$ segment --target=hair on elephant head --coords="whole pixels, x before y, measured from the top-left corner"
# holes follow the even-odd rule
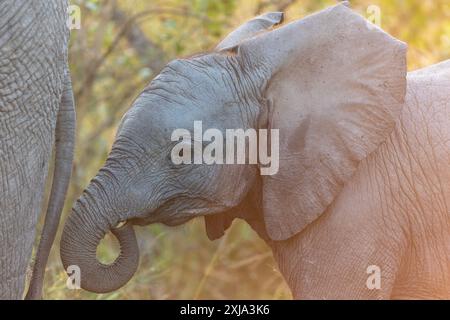
[[[224,40],[214,52],[173,61],[143,91],[123,118],[110,154],[105,164],[76,203],[63,231],[61,246],[61,256],[64,266],[77,265],[81,268],[81,287],[96,292],[107,292],[117,289],[130,279],[138,266],[138,249],[132,226],[159,223],[176,226],[194,217],[229,212],[250,198],[261,203],[264,227],[272,240],[286,239],[298,232],[318,217],[333,200],[361,161],[385,139],[393,128],[404,99],[406,78],[405,45],[374,26],[345,6],[341,4],[278,28],[270,28],[282,21],[282,13],[271,13],[258,17],[243,25]],[[172,132],[180,127],[193,132],[194,121],[201,121],[204,128],[216,128],[223,132],[228,129],[279,129],[279,173],[261,177],[258,164],[174,164],[170,155],[175,143],[171,138]],[[96,249],[102,237],[110,230],[117,236],[121,247],[120,256],[110,265],[103,265],[96,259]],[[114,227],[124,220],[126,225],[119,228]],[[196,146],[195,138],[186,142]]]

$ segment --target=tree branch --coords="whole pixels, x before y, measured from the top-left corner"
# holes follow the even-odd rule
[[[125,21],[115,38],[103,54],[93,64],[90,68],[88,75],[85,78],[81,87],[75,94],[77,98],[83,95],[85,88],[91,86],[96,76],[99,69],[103,64],[107,58],[119,44],[121,39],[127,35],[133,26],[138,24],[139,19],[144,18],[149,15],[155,14],[164,15],[162,14],[173,15],[186,16],[198,19],[209,23],[209,18],[205,16],[191,13],[186,9],[166,8],[164,9],[151,9],[140,12],[132,16]],[[165,60],[157,61],[155,60],[153,63],[157,70],[151,69],[155,72],[160,71],[157,66],[164,65]],[[148,39],[144,43],[149,44]],[[142,31],[140,31],[142,36],[144,35]],[[150,50],[151,49],[145,49],[145,51]]]

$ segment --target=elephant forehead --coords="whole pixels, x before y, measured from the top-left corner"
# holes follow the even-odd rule
[[[241,106],[243,100],[236,91],[236,84],[232,82],[233,78],[229,71],[223,67],[224,62],[219,58],[208,56],[203,56],[187,60],[176,60],[170,63],[143,91],[133,104],[129,111],[125,115],[118,131],[124,130],[165,137],[169,137],[173,130],[180,128],[191,130],[195,121],[201,121],[205,127],[218,129],[239,127],[242,121],[237,111]],[[214,61],[218,62],[215,66]]]
[[[222,130],[229,128],[241,128],[243,119],[240,117],[241,113],[235,111],[239,107],[237,102],[235,108],[228,106],[224,108],[214,104],[202,106],[192,104],[189,106],[176,103],[169,105],[166,101],[150,98],[151,102],[146,99],[139,101],[126,113],[119,128],[119,132],[124,130],[141,134],[170,139],[172,132],[177,129],[186,129],[191,132],[193,132],[195,122],[200,123],[203,130],[210,128],[214,128]],[[149,107],[149,103],[155,103],[156,106]]]
[[[231,62],[227,56],[216,54],[208,54],[186,59],[178,59],[171,62],[165,67],[159,75],[155,77],[151,83],[144,89],[144,93],[155,94],[172,101],[178,98],[185,102],[186,100],[195,102],[206,101],[219,101],[236,94],[236,89],[233,85],[236,77],[232,71]]]

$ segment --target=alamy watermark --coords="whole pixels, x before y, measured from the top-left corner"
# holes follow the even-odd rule
[[[380,290],[381,288],[381,269],[379,266],[375,265],[371,265],[367,267],[366,272],[369,275],[366,281],[366,287],[370,290]]]
[[[81,287],[81,271],[79,266],[77,265],[69,265],[66,271],[68,275],[68,277],[66,281],[66,287],[70,290],[79,290]]]
[[[372,23],[368,23],[368,25],[369,29],[370,29],[374,28],[374,24],[375,25],[381,28],[381,9],[379,6],[375,5],[369,5],[366,10],[367,18],[368,21]]]
[[[172,132],[171,141],[178,142],[171,150],[171,160],[175,165],[186,164],[204,164],[208,165],[217,164],[259,164],[261,175],[273,175],[277,173],[279,168],[279,134],[278,129],[235,129],[226,129],[224,138],[222,131],[214,128],[210,128],[203,132],[202,121],[194,121],[193,137],[188,129],[176,129]],[[267,150],[270,144],[270,156]],[[205,142],[209,143],[205,146]]]
[[[68,15],[66,23],[67,26],[70,30],[77,29],[77,30],[81,29],[81,8],[77,5],[69,5],[67,9],[67,13]]]

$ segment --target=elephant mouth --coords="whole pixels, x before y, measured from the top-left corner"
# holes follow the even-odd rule
[[[224,206],[213,206],[215,207],[193,208],[188,208],[180,210],[170,210],[170,207],[163,208],[159,209],[154,212],[143,217],[132,218],[122,223],[129,223],[133,225],[142,226],[147,226],[153,224],[160,223],[172,227],[182,225],[197,217],[226,212],[228,208]],[[122,225],[121,223],[118,225]]]
[[[143,226],[160,223],[169,226],[178,226],[186,223],[194,218],[207,215],[225,212],[225,211],[229,210],[229,207],[208,199],[202,198],[181,196],[179,197],[172,198],[166,201],[157,208],[138,216],[133,217],[127,220],[130,223],[134,225]]]

